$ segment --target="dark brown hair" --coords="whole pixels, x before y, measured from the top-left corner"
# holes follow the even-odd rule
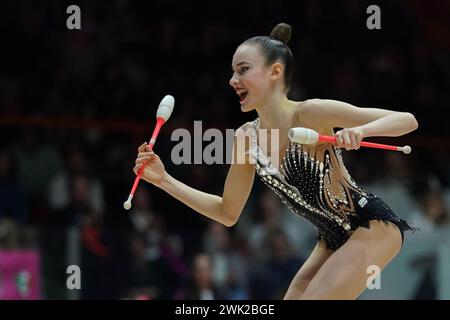
[[[284,79],[286,91],[289,91],[290,86],[293,74],[293,57],[290,49],[287,44],[291,37],[292,29],[290,25],[283,23],[278,23],[272,30],[269,36],[259,36],[253,37],[243,42],[241,45],[246,44],[258,44],[265,59],[268,66],[276,62],[280,62],[285,66],[284,75]]]

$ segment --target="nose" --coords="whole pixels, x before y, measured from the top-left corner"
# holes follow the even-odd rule
[[[234,87],[234,86],[238,84],[238,78],[237,80],[234,73],[229,82],[230,86]]]

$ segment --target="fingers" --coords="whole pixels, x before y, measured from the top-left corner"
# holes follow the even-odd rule
[[[344,143],[343,145],[342,131],[343,130],[339,131],[335,134],[336,141],[335,145],[340,148],[343,147]]]
[[[152,152],[141,152],[142,153],[139,153],[137,158],[136,158],[135,162],[136,166],[138,164],[146,163],[150,161],[155,158],[156,158],[156,155]]]
[[[141,146],[138,147],[138,153],[146,152],[150,152],[153,153],[153,152],[150,147],[147,143],[148,142],[144,142]]]
[[[138,153],[133,170],[135,174],[138,174],[139,170],[143,169],[144,166],[149,162],[153,160],[156,156],[153,151],[150,150],[150,146],[145,142],[139,146],[138,149]]]
[[[146,152],[142,152],[138,153],[137,159],[138,158],[146,157],[155,156],[155,153],[151,151],[144,151]]]
[[[147,146],[147,142],[145,142],[140,146],[138,148],[138,152],[143,152],[145,151]]]
[[[344,131],[343,136],[343,138],[344,146],[346,150],[351,150],[351,140],[349,134],[349,133]]]
[[[356,141],[356,136],[354,134],[350,134],[349,137],[350,139],[351,149],[355,150],[359,148],[359,147]]]
[[[147,157],[143,157],[138,159],[136,159],[134,169],[133,167],[133,171],[137,174],[138,171],[142,169],[147,165],[151,163],[155,158],[157,156],[151,156]]]
[[[140,165],[138,165],[133,168],[133,171],[136,175],[141,174],[142,174],[144,169],[144,165],[142,164]]]
[[[355,150],[357,150],[361,147],[360,146],[362,139],[362,135],[356,134],[354,135],[355,143]]]
[[[352,132],[352,138],[354,139],[354,143],[353,147],[355,147],[352,149],[358,150],[360,147],[361,142],[363,138],[363,131],[358,127],[354,127],[356,128],[352,128],[351,134]]]
[[[360,148],[360,144],[363,138],[361,130],[357,128],[348,128],[350,129],[345,129],[338,131],[335,135],[336,141],[335,145],[340,148],[344,147],[347,150],[356,150]]]
[[[138,152],[137,157],[135,161],[135,165],[133,169],[133,172],[138,176],[139,172],[143,171],[145,166],[148,164],[150,164],[155,161],[158,157],[151,149],[147,142],[144,142],[143,144],[138,147]]]
[[[133,172],[137,175],[139,171],[139,170],[143,168],[143,164],[138,164],[133,168]]]

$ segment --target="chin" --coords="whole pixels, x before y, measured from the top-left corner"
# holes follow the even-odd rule
[[[249,101],[245,101],[245,103],[240,105],[242,113],[243,112],[249,112],[255,110],[255,104],[253,102]]]
[[[253,108],[255,107],[248,106],[250,105],[244,104],[246,105],[241,105],[241,111],[244,112],[249,112],[255,109]]]

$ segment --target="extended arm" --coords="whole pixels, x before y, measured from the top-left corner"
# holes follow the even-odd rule
[[[321,123],[325,123],[328,127],[335,128],[345,128],[336,133],[337,146],[342,147],[346,147],[346,149],[357,149],[361,140],[366,137],[381,136],[389,136],[394,137],[403,135],[415,130],[419,127],[415,118],[411,113],[405,112],[400,112],[383,109],[373,108],[360,108],[347,103],[334,100],[313,99],[308,102],[307,107],[310,113],[315,114],[317,118],[320,118]]]

